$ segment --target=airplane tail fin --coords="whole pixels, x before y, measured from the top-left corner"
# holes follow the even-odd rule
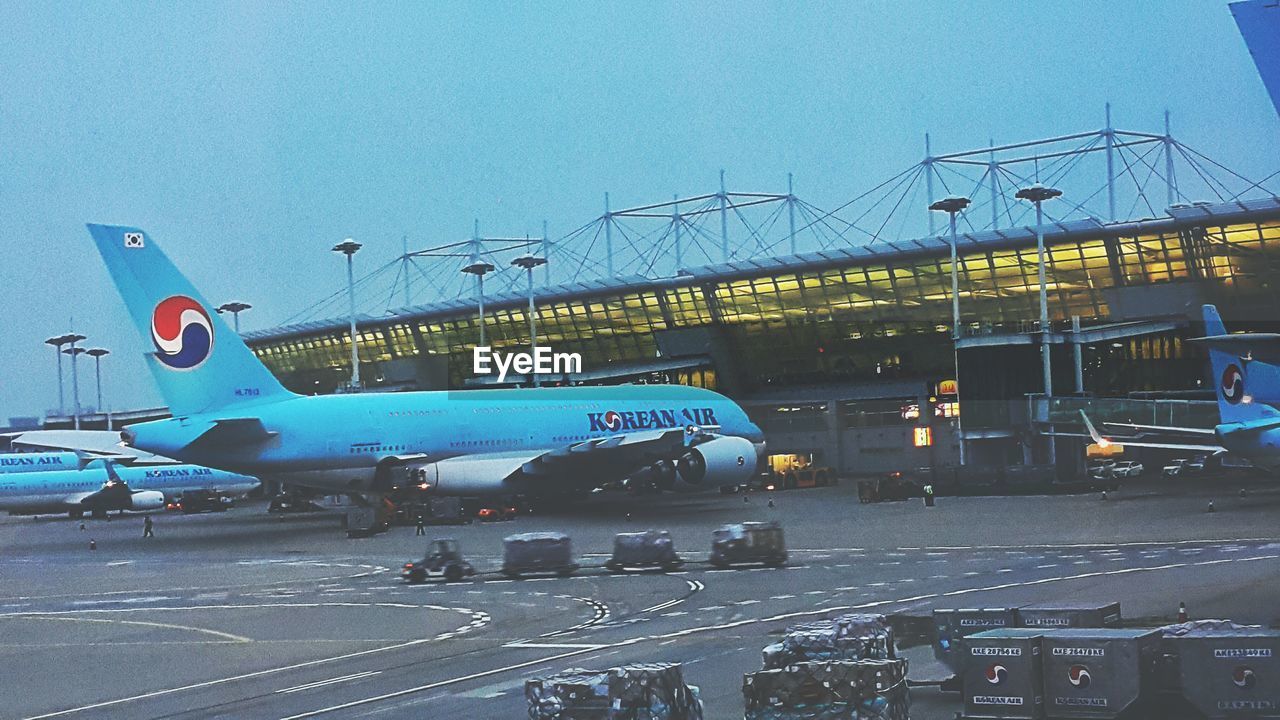
[[[1273,407],[1261,402],[1254,402],[1246,373],[1247,363],[1241,357],[1211,343],[1208,348],[1212,372],[1212,378],[1216,385],[1216,396],[1222,423],[1242,422],[1280,415]],[[1207,304],[1202,307],[1205,326],[1205,336],[1218,337],[1227,335],[1225,326],[1215,305]]]
[[[89,230],[146,347],[155,349],[146,354],[147,362],[163,396],[175,417],[256,404],[293,397],[247,347],[145,232],[137,228],[90,224]]]
[[[1109,440],[1103,437],[1098,431],[1090,419],[1083,410],[1079,410],[1080,414],[1088,434],[1094,443],[1102,447],[1107,447],[1111,444]]]

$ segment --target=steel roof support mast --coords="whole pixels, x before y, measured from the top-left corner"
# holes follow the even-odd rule
[[[536,313],[534,292],[533,271],[535,267],[547,265],[548,259],[527,255],[513,259],[511,265],[526,269],[528,281],[528,312],[531,355],[536,364],[537,354]],[[531,385],[538,387],[538,376],[536,370],[530,374]]]
[[[722,261],[726,263],[730,260],[728,233],[727,228],[727,204],[728,198],[725,186],[725,171],[721,168],[720,173],[719,207],[721,226],[721,239]]]
[[[1041,350],[1044,393],[1047,399],[1053,397],[1050,351],[1050,328],[1047,304],[1046,258],[1044,240],[1043,216],[1042,205],[1043,201],[1061,196],[1062,191],[1036,184],[1020,190],[1015,194],[1017,198],[1030,201],[1035,205],[1036,213],[1037,263],[1039,291]],[[1049,450],[1049,464],[1056,462],[1055,440],[1050,437]]]
[[[1106,146],[1106,157],[1109,221],[1117,222],[1116,203],[1116,192],[1113,153],[1115,144],[1115,132],[1112,126],[1110,102],[1105,104],[1106,124],[1104,135]]]
[[[928,207],[932,211],[948,212],[950,225],[951,278],[953,360],[957,386],[957,406],[958,400],[959,371],[958,360],[958,341],[960,337],[960,317],[958,287],[958,241],[956,221],[956,215],[964,210],[971,202],[968,197],[950,197],[933,203]],[[957,422],[956,427],[958,437],[959,463],[962,467],[966,462],[965,443],[961,427],[961,416],[957,413],[956,418]]]
[[[358,347],[358,339],[356,323],[356,309],[354,289],[353,256],[363,246],[350,238],[348,238],[343,242],[334,246],[331,250],[345,255],[347,260],[347,268],[350,326],[352,369],[351,385],[353,390],[359,390],[361,382],[359,370]]]

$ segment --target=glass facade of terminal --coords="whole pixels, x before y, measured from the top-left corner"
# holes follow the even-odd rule
[[[539,342],[557,351],[581,353],[586,371],[604,368],[613,363],[642,363],[660,358],[659,335],[666,330],[708,327],[730,347],[744,388],[895,376],[942,377],[951,371],[950,259],[946,254],[895,258],[883,253],[845,267],[787,271],[729,280],[693,277],[685,284],[621,288],[614,294],[550,299],[537,305]],[[1184,227],[1161,233],[1058,240],[1048,236],[1047,283],[1052,320],[1061,325],[1078,315],[1086,326],[1114,318],[1108,301],[1116,289],[1198,281],[1220,296],[1262,307],[1275,307],[1280,297],[1270,280],[1280,269],[1280,220],[1271,217],[1256,222]],[[1038,316],[1037,251],[1034,246],[984,249],[961,253],[959,282],[963,332],[971,334],[1028,329]],[[393,320],[361,329],[360,352],[364,364],[427,356],[447,359],[449,386],[460,387],[470,373],[470,352],[479,339],[476,312],[462,311],[447,315]],[[251,341],[255,351],[287,383],[301,390],[348,373],[349,345],[345,330]],[[525,304],[487,308],[486,333],[490,345],[507,352],[526,349],[529,342]],[[1138,361],[1183,358],[1184,346],[1174,338],[1118,348]],[[714,384],[714,375],[698,375],[699,384]]]

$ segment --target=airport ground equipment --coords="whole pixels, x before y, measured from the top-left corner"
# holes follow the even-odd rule
[[[571,538],[563,533],[551,532],[532,532],[512,535],[504,538],[504,560],[501,572],[508,577],[516,578],[528,574],[555,574],[564,578],[574,573],[580,567],[573,559]]]
[[[778,567],[786,564],[787,556],[782,527],[776,522],[749,522],[738,524],[725,525],[713,532],[712,548],[709,560],[714,567],[722,568],[738,564],[763,564],[769,567]]]
[[[1158,717],[1183,717],[1207,720],[1225,720],[1231,718],[1280,718],[1280,631],[1239,625],[1225,621],[1207,620],[1162,627],[1156,682],[1160,690]]]
[[[1154,692],[1153,673],[1161,639],[1159,630],[1105,628],[1097,629],[1071,628],[1044,632],[1042,643],[1046,717],[1052,720],[1140,718],[1149,718]]]
[[[904,659],[892,659],[795,663],[784,668],[763,670],[744,674],[743,691],[745,706],[745,720],[796,720],[800,719],[863,720],[907,720],[909,716],[909,695],[906,678],[908,665]]]
[[[1018,610],[1015,608],[966,608],[964,609],[934,609],[933,614],[936,637],[934,644],[934,654],[936,658],[954,672],[959,673],[961,657],[957,651],[957,641],[962,638],[982,631],[1019,627]]]
[[[347,538],[369,537],[388,530],[389,524],[381,508],[372,506],[353,506],[348,508],[344,519]]]
[[[447,538],[437,538],[431,542],[423,559],[405,564],[402,569],[401,576],[406,582],[415,583],[425,582],[429,578],[442,578],[447,582],[456,582],[475,574],[474,567],[463,558],[457,540]]]
[[[602,671],[571,669],[551,677],[525,681],[525,692],[530,720],[702,720],[702,705],[697,687],[686,684],[683,677],[681,665],[670,663],[648,663],[617,667]]]
[[[183,492],[175,507],[185,514],[192,514],[210,512],[224,512],[232,505],[231,499],[213,491],[204,490]]]
[[[462,498],[450,496],[436,496],[427,498],[423,504],[425,511],[424,520],[426,524],[440,525],[449,524],[470,524],[473,520],[465,511]]]
[[[1118,602],[1100,604],[1080,603],[1055,603],[1030,605],[1019,608],[1018,613],[1020,627],[1047,629],[1064,628],[1098,628],[1119,626],[1121,619],[1121,610]]]
[[[658,568],[668,571],[674,570],[683,565],[683,561],[675,552],[673,542],[667,530],[650,530],[641,532],[616,534],[614,541],[613,554],[604,566],[612,572],[623,572],[629,568]]]
[[[876,614],[846,614],[827,620],[810,622],[788,627],[781,641],[765,647],[762,652],[763,669],[781,668],[795,663],[834,660],[888,659],[895,657],[892,629],[884,616]]]
[[[957,644],[961,659],[961,681],[965,720],[993,719],[1010,720],[1040,720],[1045,717],[1043,682],[1042,630],[1032,628],[1007,628],[980,632],[960,639]]]

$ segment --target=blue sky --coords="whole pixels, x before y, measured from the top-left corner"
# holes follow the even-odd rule
[[[82,226],[87,220],[144,226],[214,302],[240,298],[256,306],[243,317],[245,329],[270,327],[342,284],[344,270],[327,248],[349,235],[367,244],[358,260],[370,267],[398,255],[404,233],[418,246],[463,239],[477,217],[486,233],[537,235],[545,218],[555,237],[598,215],[606,189],[618,207],[714,189],[719,168],[726,168],[732,189],[783,190],[787,171],[796,174],[797,194],[821,207],[833,207],[920,159],[926,130],[941,151],[1098,128],[1109,100],[1119,127],[1157,131],[1168,107],[1178,138],[1247,175],[1261,178],[1280,168],[1280,125],[1224,2],[1157,3],[533,3],[508,6],[492,3],[0,3],[0,213],[11,232],[0,287],[0,417],[39,413],[57,404],[52,352],[41,340],[73,327],[115,352],[104,364],[109,402],[117,408],[159,404],[140,357],[143,350]]]

